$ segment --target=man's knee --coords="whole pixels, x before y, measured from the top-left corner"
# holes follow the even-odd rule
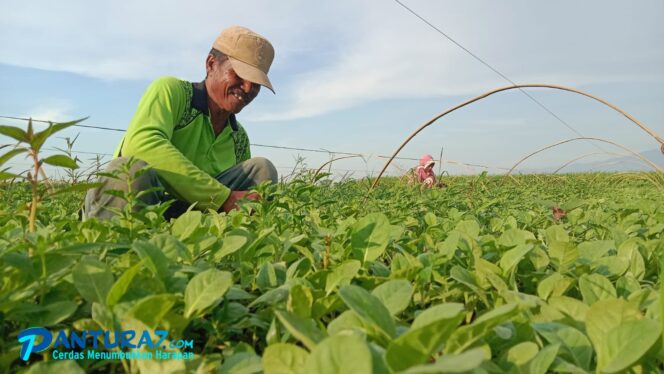
[[[273,183],[278,183],[278,173],[276,168],[272,162],[266,158],[262,157],[256,157],[245,161],[252,169],[255,176],[254,179],[259,183],[267,181],[271,181]]]
[[[139,172],[149,166],[144,160],[121,157],[111,160],[105,169],[105,173],[114,177],[104,175],[98,179],[102,186],[89,190],[86,194],[84,206],[84,217],[87,218],[95,217],[101,219],[107,219],[115,215],[107,208],[114,208],[118,209],[125,205],[126,201],[120,197],[106,193],[112,190],[127,193],[131,191],[137,192],[161,186],[153,168],[143,172]],[[156,192],[141,195],[140,200],[149,205],[157,204],[160,198]],[[132,181],[130,187],[128,181]]]
[[[105,172],[109,174],[114,174],[119,179],[128,179],[128,177],[135,179],[141,176],[136,176],[137,172],[144,168],[148,167],[148,165],[145,161],[138,159],[134,159],[126,157],[119,157],[111,160],[106,167]]]

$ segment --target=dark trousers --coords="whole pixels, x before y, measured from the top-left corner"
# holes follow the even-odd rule
[[[177,199],[165,192],[162,184],[159,179],[156,171],[149,169],[133,178],[130,186],[127,182],[127,175],[134,176],[138,171],[147,167],[147,163],[141,160],[134,160],[125,174],[122,171],[129,158],[121,157],[112,160],[106,168],[106,173],[115,173],[117,178],[102,176],[99,181],[104,185],[87,192],[84,204],[83,219],[95,218],[100,219],[109,219],[116,215],[115,211],[122,210],[127,203],[124,198],[105,192],[112,190],[137,193],[144,191],[139,198],[141,204],[135,206],[133,210],[139,210],[142,205],[153,205],[170,200],[176,200],[169,208],[166,214],[166,218],[176,217],[184,213],[191,204]],[[269,160],[261,157],[256,157],[245,161],[226,170],[215,177],[221,183],[233,191],[247,190],[265,181],[277,182],[278,178],[277,170]],[[194,185],[188,188],[196,188]]]

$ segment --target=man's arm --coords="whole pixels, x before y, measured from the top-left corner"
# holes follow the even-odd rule
[[[121,151],[122,155],[128,157],[132,156],[147,162],[157,173],[162,181],[178,198],[191,203],[197,202],[196,209],[219,209],[229,196],[231,190],[198,168],[179,151],[171,142],[175,124],[185,111],[188,99],[182,82],[175,78],[166,77],[154,81],[146,91],[131,122],[123,143]]]

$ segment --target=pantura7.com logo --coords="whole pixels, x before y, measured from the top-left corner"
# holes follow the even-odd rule
[[[80,360],[84,359],[103,360],[119,360],[123,359],[150,360],[184,360],[193,359],[193,340],[168,340],[168,332],[164,330],[156,330],[152,333],[146,329],[139,333],[135,330],[116,330],[112,332],[99,330],[70,331],[69,336],[65,331],[61,330],[54,333],[43,327],[32,327],[21,331],[18,335],[18,342],[22,344],[20,354],[22,360],[27,361],[32,353],[39,353],[52,347],[51,358],[55,360]]]

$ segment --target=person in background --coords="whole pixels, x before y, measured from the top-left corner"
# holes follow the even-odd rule
[[[137,194],[144,205],[152,205],[171,200],[176,200],[165,213],[167,218],[180,216],[191,205],[200,210],[212,209],[225,212],[237,208],[236,202],[243,198],[257,200],[261,196],[248,190],[265,181],[277,183],[277,171],[273,164],[265,158],[251,158],[249,139],[245,130],[236,118],[237,114],[257,96],[262,86],[274,91],[267,75],[274,57],[274,48],[264,37],[244,27],[234,26],[223,30],[214,43],[205,61],[205,81],[194,83],[171,77],[163,77],[156,80],[148,87],[141,100],[127,131],[105,172],[113,174],[125,170],[119,178],[101,177],[102,186],[88,191],[84,204],[83,218],[109,219],[126,206],[126,201],[116,193],[106,193],[110,190]],[[127,175],[135,176],[129,186]]]
[[[424,186],[430,188],[434,186],[436,182],[436,176],[433,169],[435,162],[432,156],[428,154],[426,154],[421,157],[419,161],[419,165],[415,168],[415,172],[417,177],[417,181]]]
[[[447,187],[447,185],[441,182],[438,182],[435,174],[432,168],[435,166],[435,162],[432,156],[428,154],[424,154],[419,160],[419,164],[412,172],[410,179],[410,184],[418,184],[426,188],[440,187],[441,188]]]

